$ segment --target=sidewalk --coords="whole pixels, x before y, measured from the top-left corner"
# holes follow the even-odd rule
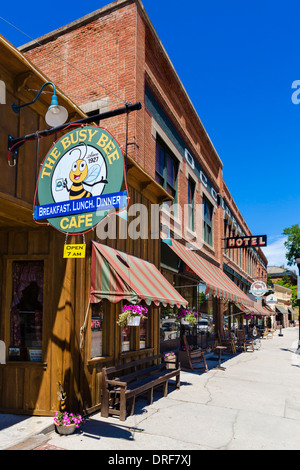
[[[208,360],[209,372],[203,373],[181,372],[181,390],[176,390],[170,385],[168,397],[162,398],[160,392],[155,392],[153,405],[148,405],[146,400],[138,399],[136,405],[136,414],[122,422],[116,417],[101,418],[100,413],[90,416],[82,427],[70,436],[61,436],[52,431],[53,418],[35,417],[18,417],[11,415],[0,415],[0,449],[20,450],[25,449],[48,449],[133,451],[144,450],[247,450],[289,450],[300,449],[300,357],[294,354],[298,340],[298,328],[283,329],[283,337],[279,337],[277,332],[272,339],[261,340],[261,349],[254,352],[241,353],[234,357],[224,356],[223,364],[225,371],[214,369],[218,361]]]

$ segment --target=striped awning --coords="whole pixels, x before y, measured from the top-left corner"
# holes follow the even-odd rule
[[[254,304],[255,304],[254,306],[257,311],[257,315],[270,316],[274,315],[274,311],[266,306],[262,306],[255,302]]]
[[[276,309],[278,313],[287,314],[288,314],[288,312],[283,306],[279,305],[275,305],[275,309]]]
[[[169,245],[171,249],[175,252],[177,256],[183,260],[196,275],[206,284],[206,294],[210,294],[223,300],[233,302],[246,313],[251,312],[259,315],[266,314],[258,304],[250,299],[221,269],[204,259],[196,253],[188,249],[182,244],[176,240],[172,239],[172,245]]]
[[[90,299],[91,303],[96,303],[104,299],[108,299],[111,303],[116,303],[122,300],[126,300],[132,304],[137,304],[144,300],[148,306],[152,302],[156,305],[186,307],[188,303],[173,287],[153,264],[149,262],[99,243],[93,241],[92,252],[91,275],[91,290]]]

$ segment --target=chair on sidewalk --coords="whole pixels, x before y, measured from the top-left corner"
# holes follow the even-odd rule
[[[272,339],[273,337],[274,331],[275,330],[266,328],[263,332],[262,335],[262,339],[263,339],[267,338],[267,340],[270,335]]]
[[[229,351],[233,354],[235,355],[237,353],[236,351],[235,340],[231,337],[230,332],[229,330],[223,330],[222,336],[218,330],[218,340],[216,340],[215,348],[217,345],[222,346],[226,346]]]
[[[236,333],[237,333],[237,348],[242,349],[245,351],[243,352],[247,352],[248,348],[251,347],[253,353],[254,351],[254,340],[248,339],[246,339],[245,333],[244,329],[238,329]]]
[[[187,340],[186,335],[182,335],[187,361],[188,364],[190,369],[194,370],[200,368],[204,368],[207,373],[208,369],[204,353],[202,349],[191,350]]]

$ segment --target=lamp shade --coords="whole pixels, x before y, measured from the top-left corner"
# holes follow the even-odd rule
[[[65,123],[68,117],[68,113],[66,109],[62,106],[57,105],[59,104],[54,104],[49,107],[45,117],[46,122],[49,126],[54,127],[61,125]]]

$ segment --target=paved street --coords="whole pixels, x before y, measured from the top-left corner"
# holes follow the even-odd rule
[[[154,404],[150,406],[142,399],[138,400],[135,415],[122,422],[117,418],[102,419],[99,412],[89,418],[79,431],[70,436],[61,436],[53,432],[47,433],[47,443],[36,444],[37,448],[44,449],[101,450],[181,450],[248,450],[262,449],[275,450],[300,449],[300,358],[294,352],[297,346],[298,328],[283,329],[283,337],[279,337],[277,332],[273,339],[262,340],[261,350],[239,354],[224,361],[225,371],[213,369],[218,362],[209,360],[209,373],[199,373],[181,372],[181,388],[178,392],[171,386],[168,398],[162,398],[160,393],[156,391]],[[9,428],[0,430],[0,439],[2,433],[11,432]],[[25,419],[22,428],[26,427]]]

